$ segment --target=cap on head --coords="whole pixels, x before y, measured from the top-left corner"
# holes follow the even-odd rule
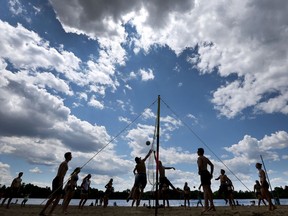
[[[135,162],[137,163],[142,159],[140,157],[135,157]]]

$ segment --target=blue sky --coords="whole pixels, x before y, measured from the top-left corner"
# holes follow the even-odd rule
[[[288,63],[287,58],[288,22],[286,14],[288,3],[284,1],[196,1],[190,0],[178,1],[142,0],[134,2],[120,1],[70,1],[43,0],[39,1],[1,0],[0,11],[0,123],[0,184],[8,185],[18,172],[23,171],[23,182],[43,186],[49,186],[66,151],[71,151],[73,156],[67,176],[78,166],[83,166],[80,177],[92,173],[92,187],[102,190],[110,178],[114,178],[114,188],[120,191],[131,188],[133,181],[134,156],[144,157],[151,147],[145,145],[147,140],[153,141],[157,109],[157,96],[161,96],[160,158],[165,166],[174,166],[176,170],[167,170],[167,176],[176,187],[182,188],[186,180],[191,187],[200,185],[197,171],[197,148],[202,147],[215,166],[215,178],[219,175],[221,168],[227,170],[227,175],[233,180],[236,190],[253,190],[254,181],[259,178],[254,164],[261,161],[262,154],[272,187],[287,185],[288,175],[287,167],[288,153]],[[217,190],[220,182],[212,181],[212,189]],[[148,159],[147,166],[153,165],[153,159]],[[146,190],[153,188],[149,183]]]

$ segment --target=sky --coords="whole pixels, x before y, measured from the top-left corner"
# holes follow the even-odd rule
[[[272,188],[288,186],[288,48],[288,2],[284,0],[214,0],[183,0],[179,1],[169,0],[110,1],[90,0],[35,0],[31,1],[11,0],[0,0],[0,145],[0,184],[8,186],[20,171],[24,172],[22,179],[25,184],[31,183],[40,187],[50,187],[59,165],[64,159],[64,153],[71,150],[73,158],[69,163],[66,179],[76,167],[82,167],[80,178],[90,173],[92,177],[91,187],[103,190],[110,178],[114,178],[114,187],[117,192],[132,188],[134,180],[135,157],[145,157],[149,150],[156,148],[155,132],[158,106],[160,110],[159,156],[164,166],[173,166],[176,170],[167,170],[166,175],[176,187],[183,188],[185,181],[191,188],[200,184],[197,165],[197,148],[205,148],[205,154],[215,166],[214,179],[220,175],[220,169],[224,169],[238,191],[252,191],[258,176],[255,163],[263,160]],[[144,190],[153,190],[154,159],[150,157],[146,162],[149,182]],[[212,179],[212,190],[217,191],[220,182]]]

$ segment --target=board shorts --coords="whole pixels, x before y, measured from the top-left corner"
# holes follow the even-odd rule
[[[226,195],[228,192],[228,185],[226,184],[221,184],[219,188],[218,193],[220,194],[224,193]]]
[[[268,189],[269,189],[269,185],[267,181],[264,181],[262,185],[263,188]]]
[[[146,173],[140,173],[136,175],[135,180],[134,186],[136,187],[140,187],[140,185],[143,190],[146,186],[147,184],[147,178]]]
[[[160,183],[159,187],[160,191],[162,189],[165,184],[167,188],[168,187],[172,185],[172,184],[168,178],[166,177],[161,177],[160,179]]]
[[[200,172],[200,177],[201,185],[211,185],[211,179],[212,177],[209,171],[208,170],[204,170]]]
[[[62,195],[63,193],[63,192],[62,188],[63,184],[60,180],[58,176],[57,176],[53,179],[52,184],[52,193],[56,195]]]

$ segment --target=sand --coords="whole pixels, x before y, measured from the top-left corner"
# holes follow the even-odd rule
[[[84,207],[82,210],[79,210],[77,206],[68,206],[68,216],[76,216],[80,215],[87,216],[127,216],[151,216],[156,215],[154,207],[150,209],[145,207],[120,207],[108,206],[107,208],[91,206]],[[255,206],[239,206],[234,210],[232,210],[228,207],[216,207],[216,211],[209,212],[202,214],[202,215],[213,216],[277,216],[288,216],[288,206],[277,206],[277,209],[273,211],[268,211],[268,208],[264,206],[259,207]],[[0,207],[0,216],[37,216],[43,207],[39,205],[27,205],[21,208],[20,205],[12,205],[9,210],[4,207]],[[201,215],[201,212],[204,209],[193,207],[189,208],[179,207],[171,207],[169,208],[159,208],[157,214],[157,215],[162,216],[173,216],[177,215],[182,216],[192,216]],[[61,205],[55,210],[53,215],[57,216],[66,215],[61,212]]]

